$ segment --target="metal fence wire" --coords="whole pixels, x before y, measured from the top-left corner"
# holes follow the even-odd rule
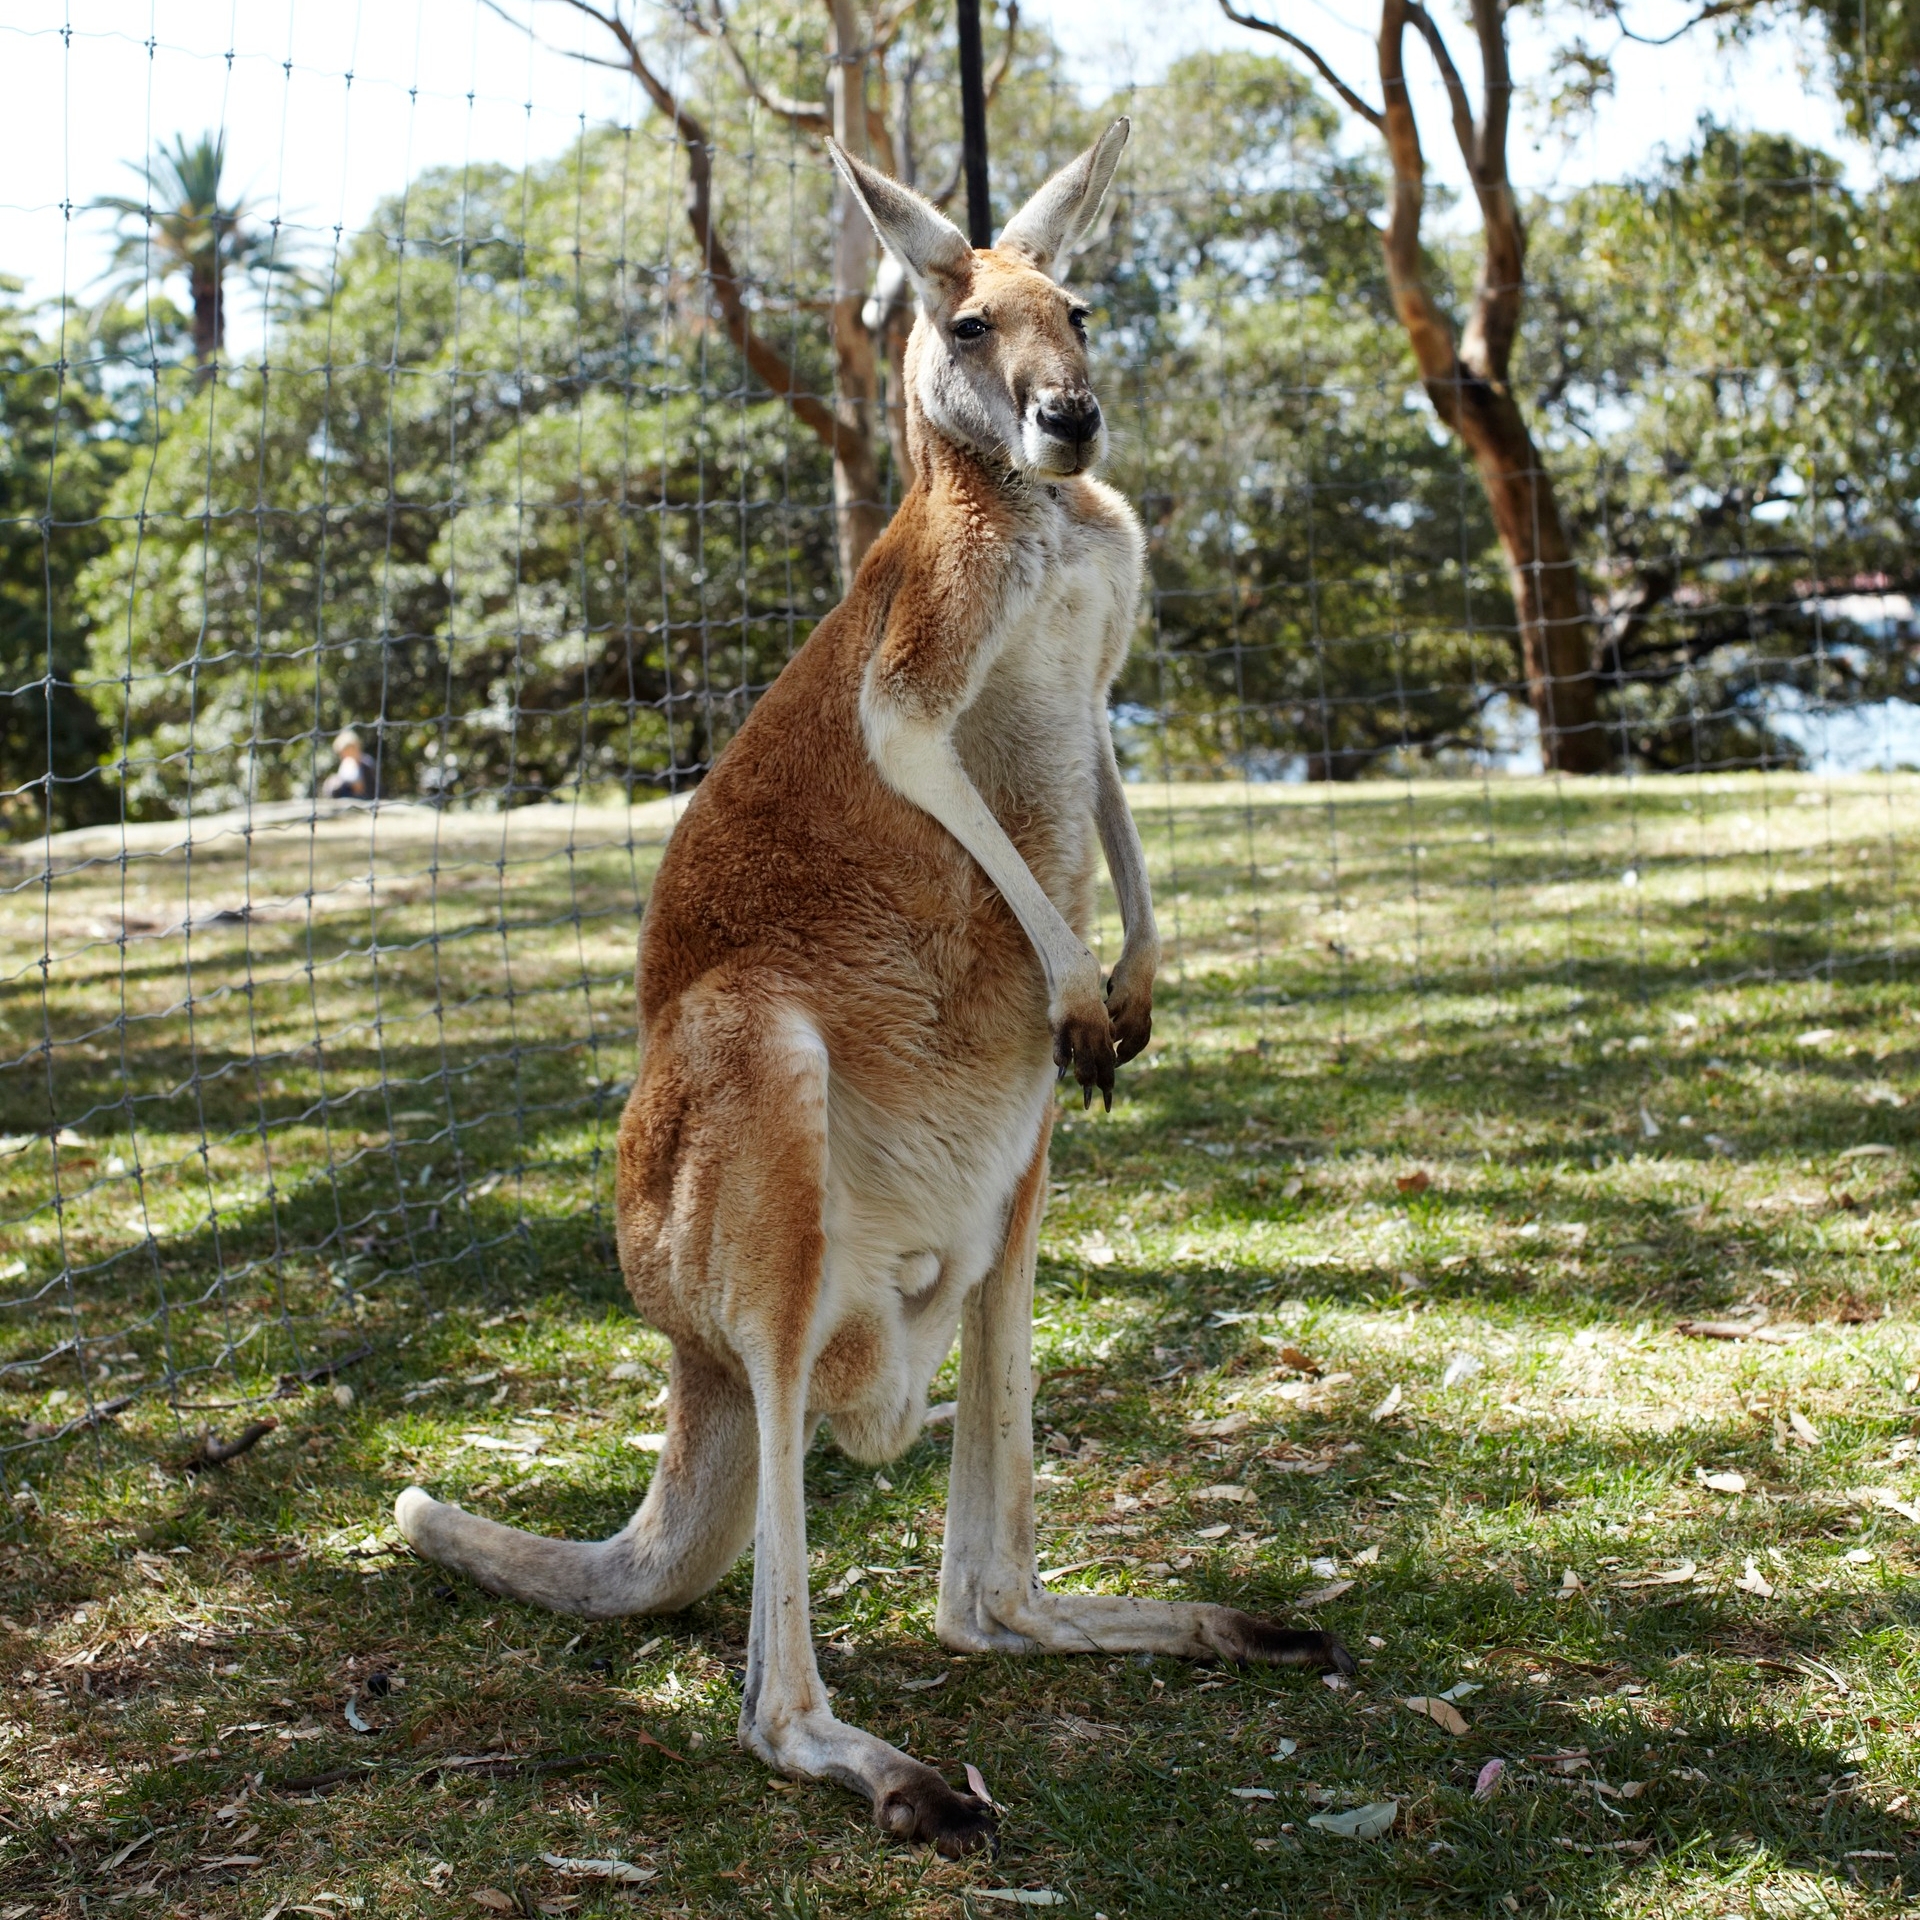
[[[500,102],[416,50],[411,81],[148,37],[150,124],[114,129],[145,182],[121,209],[42,205],[33,217],[121,238],[113,276],[0,297],[6,701],[0,969],[0,1475],[21,1506],[76,1442],[136,1466],[349,1370],[455,1298],[504,1311],[570,1272],[612,1269],[610,1150],[634,1055],[632,971],[638,916],[677,809],[822,612],[903,486],[900,293],[835,202],[820,136],[837,125],[962,216],[953,16],[944,4],[671,6],[603,16],[530,0],[526,99]],[[1533,1020],[1577,1099],[1583,1058],[1736,982],[1912,977],[1914,721],[1915,188],[1790,139],[1703,124],[1636,178],[1564,188],[1535,203],[1514,376],[1577,568],[1594,774],[1549,766],[1507,558],[1482,477],[1418,381],[1381,264],[1382,161],[1332,99],[1256,37],[1115,93],[1005,7],[986,20],[995,195],[1003,214],[1120,109],[1136,122],[1110,215],[1073,271],[1091,306],[1118,483],[1149,526],[1152,581],[1113,717],[1155,868],[1169,955],[1159,1058],[1178,1062],[1196,1011],[1231,1001],[1262,1049]],[[235,155],[168,120],[166,74],[187,62],[239,89],[338,96],[345,143],[453,117],[524,107],[525,153],[403,171],[363,225],[311,214],[338,155],[286,149],[274,197],[244,203]],[[55,24],[0,29],[55,62],[80,115],[89,69],[132,43]],[[1440,297],[1464,309],[1480,259],[1472,219],[1436,215],[1425,239]],[[560,17],[626,85],[606,102],[534,44]],[[1633,1135],[1673,1126],[1642,1101]]]

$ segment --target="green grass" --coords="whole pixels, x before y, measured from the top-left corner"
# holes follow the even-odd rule
[[[1040,1277],[1041,1553],[1065,1586],[1210,1598],[1336,1627],[1365,1659],[1357,1684],[1127,1660],[949,1660],[931,1634],[948,1442],[937,1428],[879,1476],[820,1446],[809,1466],[817,1632],[840,1712],[958,1775],[972,1761],[1006,1809],[1000,1858],[949,1865],[886,1843],[840,1789],[775,1781],[733,1746],[749,1595],[746,1563],[687,1615],[585,1626],[492,1599],[392,1550],[390,1497],[410,1479],[519,1524],[586,1536],[618,1525],[646,1480],[666,1350],[624,1307],[609,1243],[609,1147],[629,1054],[634,909],[658,851],[601,814],[568,839],[563,813],[419,827],[236,840],[94,864],[71,842],[48,885],[21,859],[1,924],[0,1259],[0,1448],[15,1525],[0,1553],[0,1914],[479,1913],[486,1888],[533,1910],[803,1916],[1007,1914],[968,1889],[1050,1888],[1083,1915],[1861,1915],[1911,1912],[1920,1871],[1915,1521],[1920,1349],[1915,1333],[1920,781],[1779,778],[1140,794],[1171,958],[1151,1056],[1124,1072],[1115,1113],[1062,1119]],[[279,1429],[225,1470],[182,1470],[203,1428],[231,1432],[279,1381],[364,1345],[369,1356],[270,1401]],[[541,1856],[623,1857],[658,1873],[637,1893],[559,1874]],[[1400,1814],[1382,1840],[1331,1837],[1310,1816],[1390,1797]],[[1680,1320],[1762,1319],[1776,1341],[1686,1338]],[[1403,1706],[1467,1683],[1460,1736]],[[288,1784],[363,1763],[374,1769],[310,1793]],[[1507,1763],[1494,1798],[1472,1797],[1489,1759]],[[249,900],[255,916],[176,930]]]

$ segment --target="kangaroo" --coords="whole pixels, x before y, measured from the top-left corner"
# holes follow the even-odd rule
[[[541,1539],[406,1489],[396,1518],[416,1550],[495,1592],[590,1618],[686,1608],[754,1544],[753,1587],[740,1742],[784,1775],[836,1781],[869,1798],[883,1831],[957,1855],[992,1838],[994,1809],[911,1756],[833,1715],[810,1637],[803,1461],[821,1421],[856,1461],[887,1462],[920,1431],[928,1383],[960,1331],[962,1358],[937,1616],[939,1640],[956,1651],[1151,1653],[1353,1670],[1336,1635],[1278,1627],[1222,1605],[1048,1593],[1035,1576],[1030,1312],[1057,1071],[1110,1105],[1116,1067],[1148,1045],[1158,945],[1143,851],[1126,804],[1106,716],[1107,691],[1129,647],[1143,573],[1144,535],[1125,501],[1093,477],[1106,434],[1087,368],[1086,307],[1053,277],[1096,216],[1130,132],[1125,119],[1040,189],[989,249],[977,250],[929,203],[833,146],[830,156],[919,296],[905,366],[914,484],[852,585],[767,692],[693,797],[667,848],[643,919],[638,976],[641,1063],[618,1132],[616,1199],[618,1255],[636,1307],[673,1342],[665,1444],[643,1504],[619,1534],[594,1544]],[[1084,939],[1093,908],[1096,842],[1112,875],[1125,929],[1106,987]]]

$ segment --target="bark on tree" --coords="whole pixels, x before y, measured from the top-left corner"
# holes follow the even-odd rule
[[[1471,18],[1483,70],[1478,117],[1438,26],[1419,0],[1381,0],[1378,59],[1383,105],[1376,109],[1343,81],[1312,45],[1286,29],[1221,0],[1223,11],[1236,23],[1274,36],[1303,54],[1349,108],[1382,135],[1392,180],[1383,249],[1391,294],[1430,402],[1473,459],[1507,560],[1516,612],[1518,654],[1548,769],[1579,773],[1603,771],[1611,756],[1598,702],[1591,622],[1552,482],[1509,381],[1510,365],[1525,289],[1525,233],[1508,175],[1507,146],[1512,89],[1502,0],[1471,0]],[[1472,309],[1460,336],[1432,292],[1421,242],[1425,160],[1406,78],[1405,40],[1410,27],[1426,41],[1448,95],[1455,138],[1469,171],[1481,216],[1484,249]]]
[[[850,585],[863,557],[890,517],[881,499],[876,446],[878,379],[874,340],[862,318],[875,256],[875,239],[865,213],[842,180],[836,185],[831,330],[836,366],[835,414],[843,430],[833,452],[836,527],[843,584]],[[865,51],[853,0],[830,0],[832,28],[830,89],[835,137],[846,151],[863,161],[869,157]]]

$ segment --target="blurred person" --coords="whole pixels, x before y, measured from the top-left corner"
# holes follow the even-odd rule
[[[339,732],[331,746],[339,761],[338,768],[320,783],[319,796],[330,799],[371,801],[375,798],[376,780],[374,765],[357,733],[350,728]]]

